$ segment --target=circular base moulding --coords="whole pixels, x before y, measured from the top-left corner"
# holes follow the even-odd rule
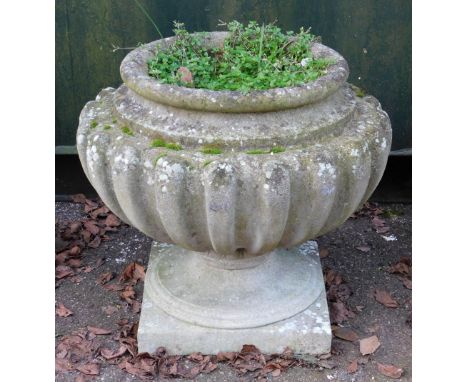
[[[264,260],[252,267],[243,267],[244,260],[239,260],[240,269],[224,269],[218,266],[212,252],[208,260],[202,253],[190,251],[176,246],[170,246],[159,253],[152,271],[146,275],[146,285],[148,296],[158,307],[168,314],[187,323],[210,328],[229,329],[252,328],[268,325],[291,317],[303,311],[316,301],[323,289],[323,279],[318,257],[303,254],[296,248],[290,250],[279,249],[262,256]],[[224,263],[221,256],[219,262]]]

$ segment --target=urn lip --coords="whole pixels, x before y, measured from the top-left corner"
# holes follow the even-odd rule
[[[135,92],[149,100],[179,108],[204,111],[237,113],[248,112],[262,112],[289,109],[316,102],[327,97],[341,87],[347,81],[349,70],[347,62],[339,53],[328,47],[317,42],[312,42],[311,47],[314,57],[332,59],[333,63],[327,68],[327,72],[314,81],[299,85],[290,87],[251,91],[245,94],[239,91],[201,89],[184,87],[176,85],[163,84],[148,74],[147,61],[154,56],[156,49],[160,46],[168,46],[173,42],[175,37],[169,37],[143,45],[128,53],[122,62],[120,69],[121,76],[125,84]],[[205,38],[205,43],[213,46],[220,45],[227,36],[228,32],[208,32]]]

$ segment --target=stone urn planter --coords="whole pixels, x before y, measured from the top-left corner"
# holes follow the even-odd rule
[[[314,56],[333,60],[326,73],[313,82],[298,86],[250,92],[214,91],[161,84],[147,74],[147,63],[156,50],[174,42],[172,37],[139,47],[128,54],[121,64],[122,85],[118,89],[108,88],[101,91],[95,101],[88,102],[81,113],[77,135],[79,157],[88,178],[108,207],[119,217],[155,240],[148,265],[138,337],[139,352],[152,352],[160,345],[175,353],[238,351],[244,343],[254,344],[266,353],[280,352],[288,345],[297,353],[312,354],[326,353],[330,350],[331,332],[321,268],[316,244],[309,241],[339,226],[372,194],[384,171],[391,144],[390,120],[373,96],[358,97],[347,82],[348,66],[343,56],[318,42],[311,45]],[[226,36],[223,31],[207,34],[205,44],[218,47]]]

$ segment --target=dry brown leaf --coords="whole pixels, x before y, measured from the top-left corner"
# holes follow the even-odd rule
[[[130,280],[135,283],[136,283],[140,280],[144,281],[145,275],[145,271],[143,266],[135,262],[132,262],[126,266],[119,278],[119,282],[127,281]]]
[[[96,335],[104,335],[111,334],[112,332],[112,331],[107,329],[90,326],[87,326],[88,331]]]
[[[56,314],[60,317],[67,317],[72,315],[73,313],[70,309],[66,308],[63,303],[59,303],[58,309],[57,307],[56,310]]]
[[[113,214],[111,212],[106,218],[104,224],[109,227],[116,227],[120,226],[121,222],[119,218]]]
[[[68,265],[74,268],[77,268],[81,266],[81,260],[79,259],[72,259],[68,260]]]
[[[400,279],[405,287],[408,289],[412,290],[412,280],[408,279],[409,278],[400,277]]]
[[[68,251],[68,255],[72,257],[76,257],[80,255],[81,251],[81,249],[78,245],[75,245]]]
[[[351,374],[357,372],[358,368],[358,363],[357,359],[356,359],[349,363],[349,365],[347,367],[347,372]]]
[[[84,226],[87,231],[94,235],[98,235],[100,233],[100,229],[94,221],[89,220],[84,222]]]
[[[383,364],[377,363],[378,369],[379,372],[384,375],[391,378],[396,379],[400,378],[401,377],[403,373],[403,369],[390,364]]]
[[[116,312],[117,312],[119,308],[118,308],[114,306],[107,306],[101,309],[107,314],[105,315],[111,315]]]
[[[61,279],[74,274],[73,270],[68,266],[62,265],[60,265],[56,267],[56,276],[55,274],[56,279]]]
[[[114,275],[115,276],[113,272],[104,272],[106,273],[102,273],[97,279],[96,283],[102,285],[106,284],[108,282],[113,279]]]
[[[99,364],[93,363],[86,363],[88,364],[81,365],[76,367],[76,371],[77,370],[84,374],[89,375],[99,375],[99,373],[100,369]]]
[[[136,314],[140,312],[141,310],[141,304],[140,302],[135,300],[134,302],[133,300],[132,307],[132,313]]]
[[[382,219],[377,216],[375,216],[374,218],[373,216],[372,222],[371,220],[373,226],[376,227],[382,227],[386,225],[386,222]]]
[[[71,363],[69,359],[60,358],[56,358],[55,361],[55,370],[58,371],[70,371],[74,369],[74,367],[72,363]]]
[[[329,254],[329,250],[325,248],[321,248],[319,251],[319,256],[320,258],[324,258],[328,256]]]
[[[389,271],[391,273],[397,273],[405,275],[409,275],[411,271],[410,268],[410,266],[405,262],[400,260],[399,262],[390,266]]]
[[[242,354],[249,353],[260,353],[259,349],[256,346],[248,344],[244,344],[241,351]]]
[[[93,240],[88,243],[88,246],[92,248],[98,248],[101,243],[101,239],[100,236],[95,236]]]
[[[236,358],[237,354],[236,352],[219,352],[216,357],[217,357],[217,360],[221,362],[224,361],[232,361]]]
[[[344,340],[353,342],[359,339],[359,336],[352,330],[348,328],[341,327],[337,327],[333,329],[333,332],[334,336]]]
[[[76,203],[80,203],[84,204],[86,200],[86,198],[84,194],[75,194],[71,196],[72,201]]]
[[[376,228],[376,232],[379,234],[387,233],[390,229],[391,228],[386,226],[384,227],[380,227]]]
[[[135,292],[132,286],[126,286],[123,292],[120,293],[120,297],[126,301],[127,303],[132,304],[135,297]]]
[[[93,219],[97,219],[98,217],[102,217],[106,216],[109,211],[108,207],[104,205],[100,207],[91,212],[90,211],[90,215]]]
[[[390,294],[388,292],[381,290],[375,290],[374,292],[374,296],[377,302],[378,302],[389,308],[397,308],[398,306],[398,302],[392,298]]]
[[[114,359],[119,357],[126,353],[127,349],[128,348],[124,345],[121,345],[118,350],[113,351],[109,349],[105,348],[101,349],[100,354],[107,360]]]
[[[347,308],[345,304],[341,301],[337,301],[330,304],[330,316],[332,323],[335,323],[340,324],[345,321],[349,318],[351,318],[355,317],[355,315],[352,311]]]
[[[281,373],[281,369],[274,369],[276,370],[272,371],[271,375],[274,377],[278,377]]]
[[[379,341],[377,336],[374,336],[376,335],[366,338],[360,340],[360,351],[362,355],[364,355],[373,354],[380,346],[381,345]]]
[[[325,278],[325,282],[327,285],[331,285],[332,284],[334,280],[336,275],[336,271],[330,269],[326,271]]]

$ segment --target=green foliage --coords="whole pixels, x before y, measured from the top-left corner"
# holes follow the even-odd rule
[[[203,88],[214,90],[229,90],[247,92],[251,90],[261,90],[273,88],[292,86],[313,81],[323,74],[330,62],[329,60],[313,58],[310,47],[310,43],[315,37],[302,27],[297,35],[292,32],[283,33],[280,28],[273,24],[259,25],[252,20],[246,27],[235,20],[227,24],[229,35],[225,40],[222,48],[207,49],[203,43],[204,33],[189,34],[182,23],[174,23],[175,43],[166,49],[158,51],[153,59],[148,61],[148,73],[162,83],[175,84],[188,87]],[[183,75],[188,72],[190,76]]]
[[[222,153],[222,150],[218,148],[214,147],[205,147],[203,148],[202,148],[201,152],[205,154],[217,155]]]
[[[166,146],[166,142],[162,139],[156,139],[152,141],[151,146],[151,147],[155,148],[160,147],[164,147]]]
[[[133,137],[134,133],[129,127],[125,126],[124,125],[121,129],[123,133],[128,135]]]
[[[107,130],[111,129],[111,126],[110,125],[106,125],[102,128],[105,130]]]
[[[276,154],[276,153],[280,153],[285,151],[285,148],[284,148],[280,146],[276,146],[271,149],[271,153]]]
[[[165,147],[168,149],[178,151],[182,150],[182,146],[176,143],[167,143]]]
[[[156,139],[154,140],[153,140],[150,146],[154,148],[160,147],[164,147],[168,149],[178,151],[182,150],[182,146],[176,143],[169,143],[162,139]]]
[[[267,154],[275,154],[280,153],[285,151],[286,149],[280,146],[276,146],[268,150],[255,149],[247,151],[246,150],[246,154],[254,155]]]
[[[91,129],[92,128],[96,128],[98,126],[98,122],[93,120],[90,124]]]
[[[271,151],[267,151],[259,149],[253,149],[255,150],[250,150],[246,151],[246,154],[254,155],[265,154],[269,154],[270,152]]]
[[[366,92],[361,88],[355,85],[351,84],[350,85],[351,87],[354,92],[355,92],[356,96],[361,98],[365,96],[366,94]]]

